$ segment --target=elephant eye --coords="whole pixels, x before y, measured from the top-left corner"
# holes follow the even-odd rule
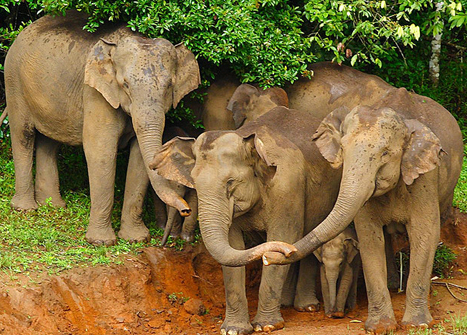
[[[386,156],[389,152],[386,150],[382,153],[382,156]]]
[[[127,82],[125,81],[124,81],[123,85],[127,90],[129,87],[129,86]]]

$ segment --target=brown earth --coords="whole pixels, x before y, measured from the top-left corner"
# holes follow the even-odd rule
[[[0,334],[7,334],[214,334],[218,335],[224,312],[224,290],[220,266],[211,258],[201,244],[180,252],[163,248],[145,248],[138,257],[127,256],[123,265],[77,268],[56,276],[37,279],[33,282],[27,277],[13,280],[4,275],[0,282]],[[365,334],[363,327],[367,314],[366,297],[362,280],[359,293],[358,308],[344,319],[328,319],[322,311],[313,314],[296,312],[293,308],[283,308],[285,328],[274,333],[278,335],[292,335]],[[467,243],[467,215],[455,213],[454,217],[444,224],[441,235],[443,242],[455,251],[458,256],[451,273],[453,278],[441,281],[467,286]],[[433,285],[430,298],[431,310],[436,322],[449,330],[452,315],[467,316],[467,303],[455,299],[444,286]],[[257,263],[247,267],[248,299],[250,303],[250,316],[255,314],[258,285],[261,274],[261,264]],[[401,322],[405,301],[405,293],[392,293],[392,299],[397,320]],[[454,294],[463,299],[467,299],[467,290],[452,289]],[[395,334],[407,334],[405,330],[398,330]],[[202,315],[203,304],[207,311]]]

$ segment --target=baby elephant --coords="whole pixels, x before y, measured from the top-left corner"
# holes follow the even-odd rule
[[[320,268],[321,286],[323,296],[325,312],[327,316],[335,318],[343,318],[345,306],[350,310],[355,308],[356,304],[357,282],[361,261],[359,254],[356,234],[353,228],[347,227],[343,232],[314,251],[315,255],[321,264]]]

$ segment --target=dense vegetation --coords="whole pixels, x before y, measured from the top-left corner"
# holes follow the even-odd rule
[[[126,21],[129,27],[150,37],[164,37],[175,43],[183,42],[197,55],[202,71],[203,85],[207,87],[221,69],[233,72],[244,82],[257,82],[264,87],[283,84],[297,80],[301,76],[311,76],[306,64],[318,61],[330,60],[356,67],[364,71],[377,74],[390,83],[431,97],[449,109],[457,117],[465,138],[467,134],[467,66],[465,59],[467,49],[467,0],[445,1],[437,8],[437,3],[429,0],[370,1],[360,0],[338,1],[323,0],[293,1],[277,0],[205,0],[128,1],[124,0],[0,0],[0,113],[5,105],[2,73],[5,54],[18,33],[28,24],[47,12],[62,16],[69,9],[77,9],[91,14],[88,23],[84,28],[92,32],[106,21]],[[14,178],[6,120],[0,130],[0,236],[0,267],[18,271],[30,270],[34,268],[60,270],[81,262],[107,262],[118,259],[118,253],[138,250],[138,246],[131,246],[121,241],[118,246],[110,248],[91,248],[83,241],[89,207],[88,189],[84,159],[81,149],[63,149],[61,153],[61,188],[68,205],[66,210],[55,210],[47,206],[32,214],[19,214],[9,210],[9,202],[13,193]],[[434,84],[430,77],[430,59],[432,55],[431,39],[442,32],[439,82]],[[467,169],[463,170],[453,203],[467,212]],[[126,153],[120,155],[120,176],[116,185],[115,226],[118,226]],[[187,111],[182,109],[172,113],[176,117],[187,117]],[[153,239],[151,244],[158,244],[158,239]],[[154,235],[158,232],[151,223]],[[148,215],[146,222],[152,222]]]

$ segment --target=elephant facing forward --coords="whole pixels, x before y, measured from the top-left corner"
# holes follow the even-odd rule
[[[115,244],[116,238],[110,222],[113,199],[117,149],[126,145],[135,134],[138,140],[132,142],[119,237],[130,240],[144,240],[150,235],[141,218],[142,204],[149,180],[140,177],[147,174],[154,189],[162,200],[188,216],[190,209],[186,203],[170,186],[167,181],[147,168],[154,152],[160,147],[165,121],[165,113],[185,95],[196,88],[200,81],[198,66],[193,54],[182,45],[174,46],[166,40],[145,38],[121,25],[105,25],[92,35],[81,29],[87,21],[86,15],[76,12],[68,12],[65,17],[44,17],[31,24],[20,33],[10,49],[5,62],[5,76],[7,107],[10,123],[16,177],[15,194],[11,203],[12,207],[21,210],[33,209],[50,197],[55,205],[63,206],[65,202],[60,198],[56,157],[58,144],[83,145],[88,166],[91,198],[91,211],[86,238],[91,244]],[[36,177],[34,186],[32,172],[34,144],[36,148]]]
[[[245,270],[243,265],[262,256],[264,249],[256,247],[246,250],[242,232],[253,230],[266,232],[267,240],[280,240],[292,243],[312,229],[328,214],[336,199],[341,172],[331,168],[320,154],[317,148],[308,138],[308,134],[315,131],[320,121],[308,114],[278,106],[256,120],[247,124],[235,131],[211,131],[201,134],[196,140],[191,138],[177,138],[166,143],[160,152],[155,155],[152,165],[164,177],[190,187],[196,187],[198,198],[199,223],[203,240],[208,250],[217,261],[223,265],[224,281],[226,292],[226,312],[222,330],[226,332],[250,333],[253,329],[269,331],[283,327],[284,323],[280,310],[282,289],[287,273],[287,267],[264,267],[262,276],[259,295],[258,311],[251,327],[245,289]],[[301,260],[294,307],[306,309],[318,303],[314,291],[315,279],[311,274],[317,270],[316,258],[312,256]],[[274,248],[287,253],[294,250],[283,250],[283,243],[273,243]]]
[[[343,232],[314,251],[314,254],[320,263],[320,270],[321,290],[323,296],[325,315],[336,318],[343,318],[346,306],[350,310],[354,309],[356,305],[358,276],[361,264],[358,247],[358,243],[355,231],[351,227],[347,227]]]
[[[409,93],[404,89],[398,89],[374,106],[357,106],[350,111],[346,108],[336,109],[324,119],[313,137],[323,157],[335,168],[343,168],[342,180],[337,201],[331,213],[319,226],[294,245],[299,251],[288,257],[275,252],[267,253],[262,257],[266,264],[283,264],[300,259],[337,235],[353,220],[357,232],[368,297],[368,318],[365,324],[366,330],[377,332],[395,329],[397,325],[386,281],[386,263],[383,226],[395,223],[405,225],[410,243],[410,267],[406,293],[406,308],[402,323],[408,326],[427,326],[433,320],[428,308],[428,299],[433,261],[440,234],[440,215],[451,207],[454,188],[461,170],[463,150],[462,136],[458,124],[449,112],[430,99]]]

